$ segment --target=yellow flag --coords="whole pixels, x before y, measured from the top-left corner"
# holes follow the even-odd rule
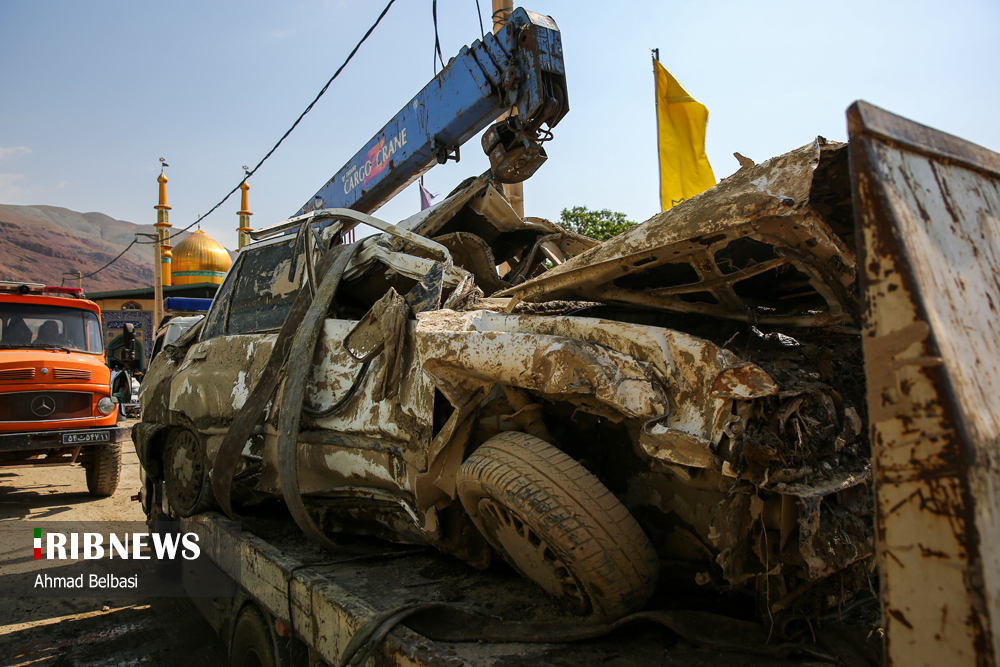
[[[655,77],[661,209],[665,210],[715,185],[715,178],[705,153],[705,136],[708,117],[708,110],[703,104],[689,94],[659,62],[653,60]]]

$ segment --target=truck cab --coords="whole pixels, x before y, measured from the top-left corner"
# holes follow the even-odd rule
[[[99,306],[83,298],[81,289],[49,286],[30,283],[0,282],[0,467],[47,466],[81,466],[86,470],[88,491],[96,496],[111,496],[117,488],[121,464],[121,441],[127,438],[127,427],[118,425],[117,399],[112,395],[110,368],[105,364]]]

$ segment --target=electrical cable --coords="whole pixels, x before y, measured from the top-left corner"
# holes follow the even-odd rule
[[[85,275],[79,276],[79,279],[90,277],[100,272],[122,257],[131,247],[137,243],[137,239],[133,239],[133,241],[116,257],[102,267],[91,273]],[[76,273],[63,272],[63,275],[68,275],[76,277]]]
[[[341,65],[316,96],[290,127],[267,153],[251,170],[247,171],[245,177],[219,202],[210,210],[189,225],[171,234],[168,240],[194,226],[216,210],[231,196],[239,189],[243,182],[251,177],[275,151],[298,125],[305,115],[309,113],[322,96],[326,93],[332,82],[336,79],[379,24],[396,0],[390,0],[374,23],[366,32]]]
[[[482,19],[482,14],[479,2],[479,0],[475,0],[477,11],[477,15],[479,22],[481,33],[481,38],[485,40],[485,33],[483,24]]]
[[[439,60],[443,70],[445,66],[441,50],[438,31],[437,14],[437,0],[432,0],[432,14],[434,29],[435,40],[434,49],[434,56],[436,56],[436,60],[434,60],[434,74],[437,75],[437,63]]]
[[[276,150],[298,125],[305,115],[309,113],[322,96],[326,93],[332,82],[336,79],[379,24],[396,0],[390,0],[376,20],[352,50],[344,61],[315,97],[278,141],[256,165],[249,171],[245,172],[245,177],[221,200],[206,213],[187,226],[174,232],[164,240],[169,240],[188,230],[206,218],[223,204],[239,189],[243,182],[251,177]],[[135,239],[116,258],[96,271],[80,277],[80,279],[92,276],[103,270],[119,259],[134,245],[139,241]],[[435,28],[436,26],[436,0],[435,1]],[[158,241],[138,243],[142,244],[150,244]],[[75,273],[63,273],[76,277]]]
[[[512,10],[508,8],[502,8],[493,12],[492,17],[495,31],[497,26],[502,27],[506,24],[512,12]]]

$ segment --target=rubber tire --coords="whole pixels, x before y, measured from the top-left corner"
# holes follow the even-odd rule
[[[458,494],[465,509],[486,538],[514,568],[527,578],[531,579],[500,545],[489,529],[490,517],[480,516],[480,505],[491,512],[490,503],[502,505],[525,524],[559,559],[582,589],[574,592],[579,598],[561,600],[574,613],[612,619],[641,609],[652,595],[658,576],[659,562],[654,548],[634,517],[598,479],[577,462],[544,440],[519,432],[505,432],[490,439],[477,449],[460,468],[457,477]],[[530,538],[524,537],[526,549]]]
[[[112,496],[118,487],[121,469],[122,447],[120,443],[97,445],[91,447],[90,462],[85,465],[87,487],[90,494],[95,496],[104,497]]]
[[[173,428],[167,436],[163,457],[163,474],[164,484],[163,489],[170,512],[176,518],[187,518],[202,512],[214,506],[214,496],[205,459],[206,454],[203,440],[197,433],[185,428]],[[180,480],[176,478],[176,468],[170,463],[183,454],[179,451],[182,447],[194,450],[195,460],[193,464],[192,474],[198,477],[197,494],[178,495],[177,489],[180,485]]]
[[[272,639],[270,629],[261,614],[252,604],[248,604],[240,612],[234,627],[229,654],[229,661],[230,667],[276,667],[280,664],[277,655]]]

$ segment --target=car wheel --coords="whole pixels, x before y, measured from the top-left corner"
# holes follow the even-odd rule
[[[573,613],[614,619],[642,608],[652,594],[658,574],[658,559],[650,541],[630,513],[600,481],[576,461],[545,441],[524,433],[508,432],[493,437],[478,448],[460,468],[456,486],[463,506],[488,541],[516,570],[546,591]]]
[[[277,667],[279,664],[269,628],[259,612],[252,605],[248,605],[241,610],[235,625],[230,650],[230,667]]]
[[[197,434],[186,428],[175,428],[169,433],[164,452],[163,462],[164,492],[172,516],[182,518],[192,516],[212,507],[214,497],[208,478],[205,447]]]
[[[103,445],[98,445],[91,447],[90,458],[89,462],[84,464],[86,471],[86,482],[89,493],[95,496],[107,497],[113,495],[118,486],[121,468],[122,446],[118,443]]]

